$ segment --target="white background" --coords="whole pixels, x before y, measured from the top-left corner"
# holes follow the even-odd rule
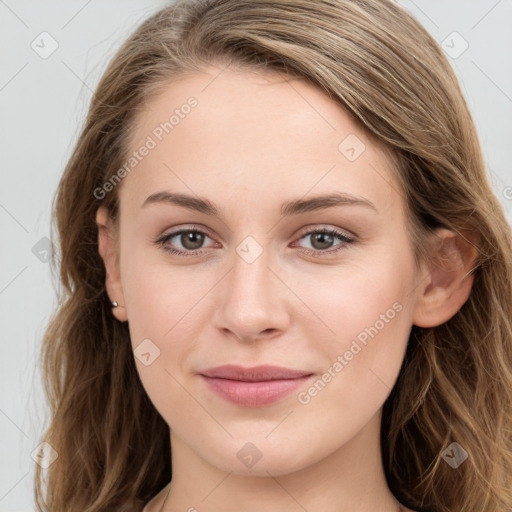
[[[35,511],[33,500],[34,462],[30,456],[36,446],[45,421],[45,405],[38,368],[37,356],[46,323],[55,304],[55,299],[49,266],[33,253],[32,247],[49,235],[50,206],[59,178],[69,157],[87,108],[91,94],[109,59],[121,43],[141,21],[168,2],[153,0],[86,0],[58,1],[0,0],[0,319],[1,338],[0,377],[0,512]],[[505,209],[508,219],[512,219],[512,156],[512,0],[401,0],[440,44],[455,30],[469,43],[469,48],[456,59],[450,57],[474,116],[483,146],[491,182]],[[44,30],[58,42],[58,49],[46,59],[41,58],[30,46]],[[461,42],[451,36],[446,42],[458,50]]]

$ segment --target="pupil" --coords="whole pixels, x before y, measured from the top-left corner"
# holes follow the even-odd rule
[[[316,247],[314,248],[323,249],[328,248],[328,246],[332,243],[333,239],[333,236],[329,234],[323,233],[317,233],[313,235],[313,241],[317,241],[320,243],[320,247]],[[313,246],[315,246],[315,243],[313,243]]]

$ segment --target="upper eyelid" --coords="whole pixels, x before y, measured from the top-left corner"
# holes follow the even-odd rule
[[[325,231],[334,231],[343,236],[350,239],[354,239],[356,238],[355,234],[354,234],[349,231],[345,229],[328,225],[314,225],[311,227],[307,227],[300,231],[299,237],[306,235],[311,234],[318,231],[322,232]]]
[[[325,230],[332,230],[339,231],[346,235],[347,237],[351,237],[355,238],[355,234],[344,228],[336,227],[332,225],[328,224],[312,224],[308,226],[304,227],[299,230],[299,236],[305,234],[312,232],[310,231]],[[160,236],[167,236],[167,234],[175,234],[184,231],[195,231],[202,232],[210,236],[214,237],[213,232],[207,228],[201,225],[197,225],[193,224],[187,225],[172,228],[171,227],[169,233],[165,233]]]
[[[208,236],[213,239],[214,237],[211,231],[204,227],[192,225],[188,226],[186,225],[182,227],[172,228],[169,232],[165,232],[160,235],[158,235],[156,239],[160,239],[164,238],[173,237],[183,232],[199,232],[204,234]]]

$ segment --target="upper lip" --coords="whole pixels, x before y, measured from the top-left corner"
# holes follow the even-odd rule
[[[268,365],[263,365],[245,368],[237,365],[225,365],[202,370],[199,374],[209,377],[241,381],[252,382],[289,379],[296,379],[313,374],[307,371],[291,369],[283,367]]]

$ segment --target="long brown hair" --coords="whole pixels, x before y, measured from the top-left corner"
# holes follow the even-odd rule
[[[123,504],[134,507],[152,498],[171,478],[169,429],[148,398],[136,372],[127,325],[114,319],[105,289],[105,269],[98,252],[95,216],[98,206],[105,204],[116,219],[118,186],[99,200],[95,191],[114,175],[126,159],[135,117],[147,100],[181,74],[196,71],[204,64],[222,62],[288,73],[316,85],[348,111],[361,126],[387,146],[395,161],[410,220],[410,230],[417,257],[425,257],[424,238],[437,226],[473,235],[478,252],[471,296],[454,317],[436,328],[413,327],[399,379],[384,406],[381,446],[389,487],[401,502],[416,510],[438,512],[500,512],[512,509],[512,247],[510,227],[489,184],[474,124],[454,73],[436,42],[410,14],[390,0],[185,0],[168,6],[149,18],[125,42],[110,63],[94,93],[85,124],[61,180],[54,204],[60,249],[60,305],[48,327],[41,350],[46,391],[51,405],[51,421],[42,438],[58,452],[58,459],[45,471],[36,466],[36,499],[39,510],[55,512],[96,512],[114,510]],[[443,451],[456,441],[469,456],[455,471],[443,459]]]

